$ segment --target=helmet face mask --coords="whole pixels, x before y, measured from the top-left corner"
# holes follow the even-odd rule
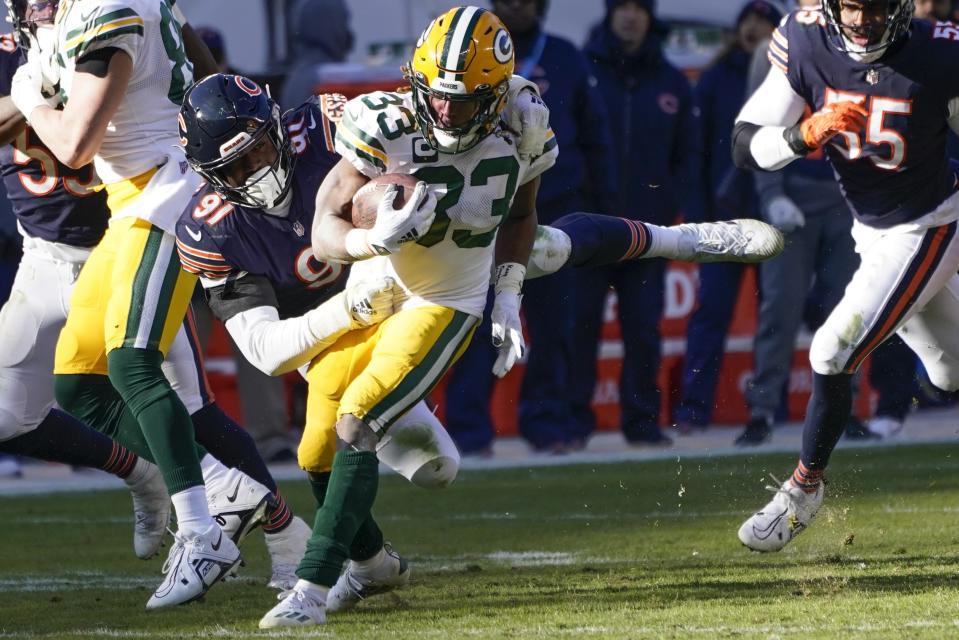
[[[37,40],[38,31],[42,29],[52,27],[58,8],[59,0],[5,0],[8,12],[8,20],[13,26],[13,32],[19,46],[25,49],[30,49]]]
[[[853,54],[880,54],[906,34],[914,12],[914,0],[822,0],[822,11],[826,19],[831,42],[842,52]],[[858,25],[845,23],[842,14],[843,6],[848,4],[858,6],[863,13],[881,14],[881,20],[877,19],[871,24]],[[856,42],[851,38],[858,38],[865,42]]]
[[[404,73],[410,85],[414,101],[415,117],[420,130],[430,146],[439,152],[448,154],[461,153],[472,148],[497,129],[500,114],[505,106],[509,80],[514,69],[513,44],[506,29],[493,13],[477,7],[456,7],[433,20],[420,37]],[[462,123],[450,121],[450,114],[441,117],[434,106],[438,102],[449,102],[449,110],[462,113],[465,102],[475,105],[472,115]]]
[[[256,84],[241,76],[216,74],[202,80],[189,90],[184,99],[178,119],[181,142],[190,165],[199,174],[227,201],[240,206],[266,211],[282,204],[291,191],[295,156],[290,139],[283,127],[279,106]]]

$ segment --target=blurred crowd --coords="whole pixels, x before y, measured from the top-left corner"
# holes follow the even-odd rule
[[[735,169],[730,155],[730,136],[738,110],[770,69],[766,53],[774,27],[794,4],[755,0],[743,3],[725,47],[708,67],[693,73],[673,67],[662,52],[669,27],[658,18],[656,0],[605,0],[606,14],[582,46],[544,31],[549,0],[490,0],[489,6],[510,30],[516,49],[516,72],[536,83],[551,112],[551,124],[562,150],[557,164],[543,176],[536,208],[544,224],[577,210],[645,220],[657,224],[750,217],[764,219],[787,235],[786,251],[758,268],[758,305],[752,374],[745,391],[749,419],[734,441],[743,447],[768,441],[776,422],[783,421],[796,338],[804,326],[813,332],[835,306],[858,263],[850,233],[852,217],[822,154],[795,162],[782,172],[755,174]],[[535,451],[558,454],[583,448],[597,426],[592,405],[597,376],[597,353],[608,293],[615,290],[623,347],[619,400],[622,434],[636,446],[671,446],[672,439],[710,426],[727,337],[747,267],[741,264],[715,263],[699,265],[697,305],[689,321],[679,400],[670,416],[661,416],[662,390],[656,384],[662,356],[661,333],[667,264],[655,258],[588,270],[572,270],[526,283],[523,304],[529,347],[517,410],[520,434]],[[323,80],[324,65],[345,61],[354,41],[346,0],[298,0],[287,8],[289,55],[285,74],[251,77],[270,86],[284,108],[297,107]],[[869,382],[879,398],[873,415],[864,423],[853,419],[845,432],[851,438],[891,437],[900,431],[908,413],[918,407],[953,403],[924,380],[917,359],[895,336],[870,355]],[[476,339],[449,376],[444,398],[445,424],[464,455],[491,456],[494,429],[490,411],[494,351],[488,339]],[[301,418],[283,380],[267,377],[249,365],[234,347],[242,419],[268,461],[294,460],[295,426]],[[0,198],[0,300],[6,300],[19,257],[19,235],[5,198]],[[936,21],[956,18],[953,0],[916,0],[917,17]],[[223,71],[233,73],[222,34],[211,26],[197,29]],[[201,297],[195,303],[202,332],[209,334],[210,318]],[[820,0],[800,0],[798,7],[818,8]],[[0,460],[0,476],[11,469],[10,461]],[[489,335],[488,318],[476,336]],[[959,159],[959,144],[954,140],[950,151]]]

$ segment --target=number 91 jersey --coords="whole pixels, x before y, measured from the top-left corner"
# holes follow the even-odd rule
[[[534,179],[554,164],[558,151],[555,138],[551,134],[541,155],[528,160],[521,159],[517,151],[515,136],[502,125],[470,150],[455,154],[442,154],[432,149],[416,127],[411,93],[374,92],[354,99],[347,103],[342,120],[338,123],[335,141],[336,151],[362,173],[370,178],[389,173],[411,174],[430,184],[437,198],[435,220],[426,234],[415,243],[407,243],[398,253],[353,263],[350,280],[363,279],[375,275],[390,275],[400,286],[401,309],[435,304],[476,316],[482,316],[492,267],[493,247],[498,227],[507,216],[518,187]]]
[[[947,121],[951,110],[959,108],[959,31],[954,24],[913,20],[907,34],[874,62],[857,61],[833,45],[822,12],[805,10],[788,15],[774,32],[768,52],[771,64],[786,75],[792,88],[816,112],[835,102],[852,101],[862,105],[868,112],[867,126],[862,132],[837,135],[825,148],[856,219],[876,228],[886,228],[917,219],[935,210],[956,188],[956,175],[946,159]]]

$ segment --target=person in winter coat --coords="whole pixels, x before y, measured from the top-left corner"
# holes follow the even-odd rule
[[[595,29],[585,49],[609,114],[613,139],[617,195],[612,213],[618,216],[648,220],[656,224],[671,224],[683,209],[688,219],[702,219],[700,175],[702,164],[701,126],[690,85],[684,75],[665,60],[662,51],[663,26],[656,18],[654,0],[608,0],[605,20]],[[596,357],[607,291],[611,285],[617,292],[624,350],[620,390],[621,426],[628,443],[667,446],[672,441],[660,431],[660,393],[656,382],[662,343],[658,327],[664,306],[665,260],[645,260],[593,269],[583,269],[574,274],[576,307],[570,389],[574,438],[585,441],[596,426],[591,404],[596,378]]]

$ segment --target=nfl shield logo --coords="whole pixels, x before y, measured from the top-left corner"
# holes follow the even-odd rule
[[[870,68],[867,72],[865,78],[867,83],[871,85],[876,85],[879,81],[879,71],[874,68]]]
[[[298,237],[303,237],[305,230],[303,225],[299,221],[295,221],[293,225],[293,230]]]

